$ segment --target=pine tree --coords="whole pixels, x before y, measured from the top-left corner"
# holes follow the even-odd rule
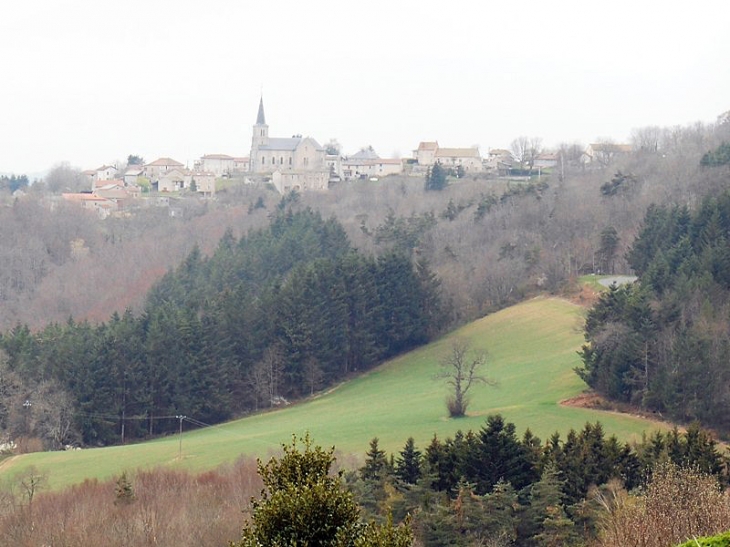
[[[395,471],[396,476],[404,483],[413,485],[417,484],[421,476],[422,457],[421,452],[416,449],[413,437],[409,437],[396,462]]]

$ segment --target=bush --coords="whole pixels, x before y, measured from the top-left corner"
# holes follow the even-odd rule
[[[730,547],[730,531],[725,533],[714,536],[705,537],[693,539],[676,547]]]

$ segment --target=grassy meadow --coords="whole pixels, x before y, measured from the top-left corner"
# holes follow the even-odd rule
[[[588,421],[601,421],[606,431],[624,440],[639,439],[642,433],[658,426],[642,418],[560,405],[559,401],[579,394],[586,387],[572,370],[581,363],[576,353],[583,340],[581,331],[584,309],[563,299],[541,297],[514,306],[474,322],[426,346],[390,361],[362,376],[303,402],[220,425],[133,445],[63,452],[37,453],[12,457],[0,463],[0,480],[4,480],[32,466],[45,475],[51,488],[58,489],[92,478],[105,479],[127,471],[164,465],[194,471],[203,471],[234,460],[243,455],[263,457],[275,452],[295,434],[300,435],[309,431],[315,443],[324,446],[336,446],[340,461],[346,466],[361,463],[371,438],[378,436],[381,448],[396,453],[412,435],[422,450],[435,434],[444,439],[459,430],[479,430],[490,413],[501,413],[507,421],[515,422],[519,436],[528,427],[543,440],[557,430],[564,436],[570,428],[579,429]],[[497,386],[475,385],[467,417],[455,420],[448,417],[445,402],[448,391],[445,381],[434,379],[441,358],[449,352],[453,336],[469,340],[472,348],[487,351],[488,361],[484,373],[498,382]]]

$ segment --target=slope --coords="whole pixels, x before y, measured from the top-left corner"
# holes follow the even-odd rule
[[[559,405],[559,401],[579,394],[586,387],[572,370],[580,363],[576,352],[582,342],[583,309],[565,300],[554,298],[536,298],[478,320],[428,345],[389,361],[371,372],[302,403],[217,426],[159,439],[141,444],[64,452],[27,454],[7,460],[0,466],[0,477],[6,478],[32,466],[47,477],[51,488],[61,488],[91,478],[107,478],[128,470],[164,465],[202,471],[234,460],[241,455],[265,456],[275,451],[293,435],[309,431],[317,444],[337,447],[344,465],[361,460],[370,439],[377,436],[381,447],[390,452],[398,451],[410,435],[419,447],[425,447],[435,433],[441,438],[453,435],[457,430],[480,429],[489,413],[502,413],[507,420],[515,423],[520,434],[528,427],[543,440],[556,430],[564,435],[570,428],[579,429],[588,421],[601,421],[608,434],[615,434],[622,440],[636,439],[657,425],[641,418]],[[469,341],[473,349],[485,349],[488,353],[488,375],[499,381],[498,387],[480,386],[475,387],[467,418],[449,420],[444,401],[448,391],[442,380],[434,380],[440,358],[449,351],[453,338],[458,336]]]

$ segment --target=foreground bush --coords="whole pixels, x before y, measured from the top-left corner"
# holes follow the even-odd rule
[[[325,450],[318,446],[313,447],[308,436],[303,439],[303,450],[298,449],[296,437],[289,446],[283,445],[284,455],[281,459],[273,458],[266,464],[259,463],[259,472],[266,487],[259,500],[254,500],[251,521],[244,527],[239,547],[273,546],[278,547],[296,546],[369,547],[375,546],[406,547],[412,545],[413,537],[408,525],[393,527],[391,522],[383,526],[372,524],[364,525],[360,520],[360,511],[351,492],[345,490],[341,474],[333,475],[329,472],[334,462],[333,449]]]
[[[730,547],[730,531],[716,536],[693,539],[677,547]]]
[[[727,493],[722,491],[715,478],[693,469],[681,468],[671,464],[657,466],[643,493],[637,496],[628,496],[625,492],[615,489],[607,493],[598,494],[599,502],[605,510],[600,523],[601,534],[598,544],[606,547],[620,545],[624,547],[664,547],[677,544],[697,537],[720,533],[726,530],[730,521],[730,498]]]

